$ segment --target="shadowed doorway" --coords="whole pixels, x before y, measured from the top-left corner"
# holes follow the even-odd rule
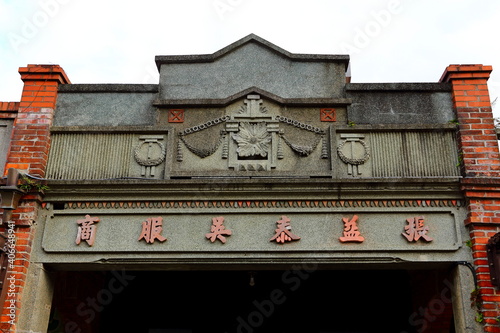
[[[410,272],[402,270],[359,270],[345,271],[308,269],[304,267],[292,267],[287,270],[225,271],[166,271],[62,272],[58,275],[66,281],[76,277],[76,281],[87,286],[78,291],[61,293],[56,291],[69,286],[56,285],[51,333],[60,332],[62,327],[66,326],[66,332],[202,333],[258,333],[262,332],[285,333],[306,332],[310,333],[413,332],[453,332],[450,302],[441,301],[443,306],[430,313],[426,305],[438,295],[443,294],[443,285],[439,286],[441,278],[431,271]],[[71,303],[67,299],[71,293],[75,296]],[[60,327],[54,329],[54,317]]]

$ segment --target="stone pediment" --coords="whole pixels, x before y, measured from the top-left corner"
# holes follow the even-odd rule
[[[261,38],[252,34],[212,54],[194,55],[156,56],[156,63],[160,72],[160,100],[224,99],[252,87],[257,87],[282,98],[329,98],[342,96],[345,82],[345,74],[350,57],[346,55],[322,55],[294,54],[284,50]]]

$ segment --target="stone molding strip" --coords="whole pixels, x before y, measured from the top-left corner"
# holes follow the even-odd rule
[[[443,92],[451,92],[452,88],[451,83],[432,83],[426,82],[424,83],[352,83],[346,84],[346,91],[359,91],[363,92],[372,91],[409,91],[413,92],[420,91]]]
[[[62,93],[104,93],[108,92],[113,93],[159,93],[159,84],[63,84],[58,87],[58,91]]]
[[[250,87],[240,92],[224,98],[216,99],[172,99],[154,100],[153,105],[157,107],[178,107],[199,106],[224,107],[250,94],[257,94],[266,100],[266,98],[281,105],[308,106],[348,106],[353,102],[348,98],[284,98],[256,87]]]

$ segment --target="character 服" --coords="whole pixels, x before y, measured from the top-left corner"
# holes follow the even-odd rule
[[[138,240],[139,241],[143,239],[148,243],[152,244],[156,240],[163,242],[167,240],[166,238],[161,235],[162,229],[162,224],[163,220],[161,216],[156,218],[148,218],[146,221],[142,222],[142,230],[140,236]]]

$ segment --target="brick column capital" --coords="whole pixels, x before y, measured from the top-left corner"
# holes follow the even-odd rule
[[[69,84],[70,82],[64,70],[58,65],[29,65],[18,69],[24,84],[21,100],[18,105],[19,107],[13,127],[13,131],[5,170],[12,167],[23,170],[35,176],[44,177],[50,146],[50,127],[52,123],[57,100],[58,86],[61,84]]]
[[[463,64],[465,65],[449,65],[445,70],[439,81],[442,82],[452,82],[453,80],[476,79],[488,80],[492,71],[492,66],[476,64],[476,65],[470,64],[472,65]]]
[[[460,144],[462,168],[464,176],[468,178],[495,178],[496,185],[500,186],[500,156],[487,82],[492,71],[492,66],[479,65],[448,65],[439,81],[451,83],[451,95],[459,126],[459,140]]]
[[[71,83],[65,72],[61,66],[57,65],[40,65],[30,64],[25,67],[20,67],[19,72],[23,81],[23,82],[32,81],[41,81],[39,80],[48,81],[55,81],[61,84],[67,84]]]

